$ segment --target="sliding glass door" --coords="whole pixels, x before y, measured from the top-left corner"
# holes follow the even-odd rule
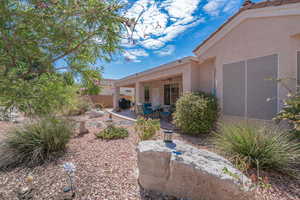
[[[180,95],[180,91],[179,84],[177,83],[173,83],[175,84],[168,84],[164,85],[164,105],[174,105],[179,97]]]

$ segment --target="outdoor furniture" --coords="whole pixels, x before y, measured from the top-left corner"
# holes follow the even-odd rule
[[[123,109],[124,110],[130,108],[131,102],[131,101],[124,98],[123,98],[119,100],[119,108]]]
[[[166,119],[168,121],[170,121],[172,114],[171,110],[170,112],[170,107],[164,107],[164,109],[163,107],[159,113],[161,118]]]
[[[148,104],[138,105],[137,106],[138,115],[143,115],[141,116],[148,117],[153,116],[154,112],[151,108],[151,104],[150,104],[146,103]]]
[[[160,112],[162,108],[161,109],[161,105],[155,105],[157,106],[153,106],[151,107],[154,112],[155,116],[155,117],[160,118]]]
[[[146,117],[153,116],[154,112],[152,108],[151,107],[151,103],[145,103],[143,106],[143,115]]]

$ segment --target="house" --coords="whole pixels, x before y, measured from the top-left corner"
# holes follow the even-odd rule
[[[113,107],[113,100],[114,86],[114,82],[117,80],[111,79],[101,79],[100,86],[101,86],[101,90],[100,94],[96,95],[90,95],[91,100],[94,102],[94,103],[103,105],[105,107],[109,108]],[[120,97],[123,98],[130,100],[133,100],[134,96],[134,90],[135,89],[131,88],[122,87],[120,90]]]
[[[240,10],[201,44],[193,50],[194,56],[185,58],[139,73],[126,77],[115,82],[114,102],[118,100],[120,87],[135,87],[136,103],[150,102],[154,104],[169,105],[174,104],[181,95],[186,92],[202,91],[214,93],[218,98],[223,115],[270,120],[280,109],[282,100],[286,97],[287,91],[283,85],[274,80],[290,78],[284,83],[291,88],[296,90],[296,85],[300,83],[300,0],[273,0],[257,3],[246,0]]]

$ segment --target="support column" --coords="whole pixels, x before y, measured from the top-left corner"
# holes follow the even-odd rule
[[[119,103],[120,95],[120,87],[116,87],[115,85],[114,89],[113,98],[113,106],[114,110],[118,109],[119,108],[119,104],[117,103]]]
[[[140,82],[136,82],[135,85],[135,101],[136,105],[142,103],[142,97],[141,99],[142,90],[142,86]]]
[[[182,84],[183,94],[190,92],[192,92],[192,81],[191,66],[189,66],[191,65],[187,66],[183,73],[182,78]]]

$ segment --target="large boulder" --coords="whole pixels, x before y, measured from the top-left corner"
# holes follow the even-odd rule
[[[139,183],[143,189],[151,191],[159,192],[181,198],[185,198],[197,200],[201,199],[206,200],[253,200],[254,196],[252,192],[251,181],[242,173],[238,170],[226,159],[214,153],[193,147],[180,141],[176,141],[172,144],[167,144],[162,141],[158,140],[156,141],[146,141],[140,142],[137,148],[138,157],[139,179],[138,177]]]

